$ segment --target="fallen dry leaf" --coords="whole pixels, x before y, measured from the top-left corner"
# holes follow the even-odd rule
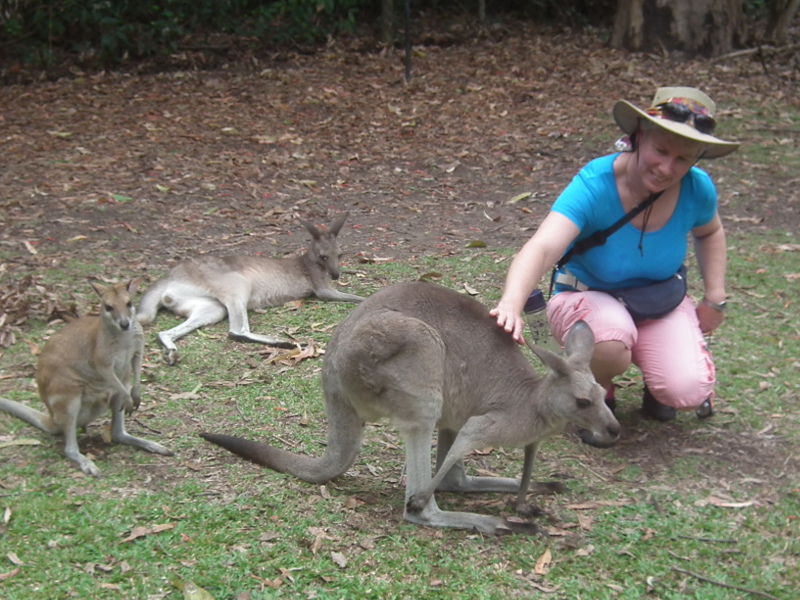
[[[0,443],[0,448],[15,446],[28,446],[41,445],[41,441],[39,440],[28,438],[21,438],[19,439]]]
[[[478,295],[479,292],[474,288],[467,283],[463,284],[464,289],[469,295],[474,296]]]
[[[5,573],[0,573],[0,581],[3,581],[8,579],[16,575],[20,572],[20,568],[18,566],[17,568],[9,572]]]
[[[192,581],[188,580],[184,581],[176,578],[172,580],[172,585],[183,592],[184,600],[214,600],[213,596],[206,590],[198,586]]]
[[[150,534],[158,533],[172,529],[178,524],[174,522],[171,523],[156,525],[151,528],[140,526],[134,527],[131,531],[128,537],[122,540],[123,543],[131,541]]]
[[[534,572],[538,575],[545,575],[549,571],[552,560],[552,556],[549,547],[537,560],[535,565]]]
[[[624,506],[632,503],[633,500],[624,499],[626,500],[608,501],[603,500],[599,501],[592,501],[581,503],[567,505],[567,508],[571,510],[590,510],[605,507],[615,507]]]
[[[578,513],[577,516],[579,525],[582,530],[588,531],[592,529],[593,517],[587,514],[583,513]]]
[[[726,508],[743,508],[753,506],[758,504],[758,501],[754,499],[752,500],[741,502],[733,502],[721,499],[714,496],[710,496],[708,500],[710,504],[717,507]]]

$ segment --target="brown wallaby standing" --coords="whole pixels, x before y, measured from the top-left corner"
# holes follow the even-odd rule
[[[331,287],[331,280],[339,279],[339,264],[341,253],[337,237],[348,215],[344,213],[325,231],[321,231],[307,221],[300,221],[312,236],[312,241],[305,253],[298,257],[277,259],[239,255],[221,257],[210,255],[189,259],[173,267],[167,275],[154,283],[145,293],[140,303],[138,320],[143,326],[153,321],[160,306],[187,319],[170,330],[160,332],[157,337],[165,349],[169,364],[175,364],[178,358],[175,341],[201,327],[219,322],[227,316],[229,320],[229,337],[237,341],[261,343],[281,347],[293,348],[297,344],[283,338],[252,333],[249,326],[248,310],[280,305],[289,301],[315,296],[321,300],[344,302],[362,302],[363,297],[339,291]]]
[[[305,457],[268,445],[223,435],[200,434],[207,440],[249,460],[309,482],[322,483],[339,476],[352,465],[360,448],[365,422],[389,419],[399,430],[405,442],[407,473],[405,519],[421,525],[476,529],[487,534],[535,530],[535,525],[514,523],[503,518],[473,513],[441,511],[435,502],[434,491],[493,492],[517,492],[517,509],[524,508],[536,451],[543,440],[563,430],[568,421],[591,431],[598,441],[611,444],[618,439],[620,426],[604,400],[604,390],[595,380],[589,368],[595,337],[586,322],[575,324],[566,341],[566,357],[532,345],[531,349],[549,370],[542,378],[510,336],[498,327],[485,306],[475,300],[430,282],[400,283],[380,290],[358,306],[336,329],[327,346],[321,375],[328,422],[328,444],[322,458]],[[467,476],[462,458],[472,450],[492,446],[525,447],[525,460],[521,479]],[[431,476],[431,439],[439,427],[436,476]]]
[[[63,434],[65,439],[65,454],[86,474],[98,476],[99,470],[92,460],[81,454],[77,441],[77,431],[110,410],[112,414],[111,439],[117,443],[135,446],[153,453],[168,455],[173,454],[160,444],[129,435],[125,429],[124,417],[139,407],[141,396],[140,376],[143,356],[143,332],[137,321],[132,296],[139,281],[135,279],[128,282],[105,286],[93,281],[89,282],[101,300],[99,316],[86,316],[68,323],[49,339],[39,357],[36,380],[40,396],[48,410],[46,414],[14,401],[0,398],[0,409],[15,416],[49,434]]]

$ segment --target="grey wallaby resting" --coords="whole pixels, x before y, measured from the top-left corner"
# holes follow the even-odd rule
[[[591,431],[598,440],[610,444],[619,438],[620,425],[604,401],[604,392],[588,368],[594,345],[594,334],[583,321],[575,325],[566,338],[566,357],[532,345],[531,349],[547,367],[547,375],[540,376],[511,337],[499,328],[480,302],[433,283],[415,282],[392,285],[370,296],[339,325],[328,343],[321,374],[328,422],[328,441],[324,456],[316,458],[298,455],[275,447],[230,436],[202,433],[203,438],[251,461],[313,483],[323,483],[343,474],[353,463],[360,449],[365,422],[387,418],[398,428],[405,442],[407,477],[404,519],[421,525],[475,529],[488,534],[536,530],[536,526],[487,515],[439,510],[433,491],[490,492],[516,492],[518,510],[524,508],[534,460],[541,441],[561,431],[568,421]],[[525,447],[525,460],[521,479],[466,476],[462,458],[472,450],[492,446]],[[436,476],[431,476],[431,439],[439,427]]]
[[[143,326],[153,321],[161,306],[187,319],[179,325],[158,335],[158,339],[164,347],[169,364],[176,364],[178,357],[176,340],[201,327],[217,323],[227,316],[229,320],[229,338],[239,341],[259,343],[281,347],[294,348],[296,344],[284,338],[251,333],[247,310],[281,305],[289,301],[315,296],[322,300],[344,302],[362,302],[363,297],[339,291],[331,287],[331,281],[339,278],[341,252],[337,237],[348,215],[344,213],[331,224],[327,231],[321,231],[307,221],[300,221],[312,236],[312,241],[305,253],[298,257],[277,259],[240,255],[222,257],[207,255],[189,259],[174,266],[166,276],[158,280],[145,293],[139,305],[139,321]]]
[[[81,454],[77,441],[77,431],[110,410],[112,414],[111,439],[116,443],[130,445],[158,454],[171,455],[169,450],[157,443],[129,435],[125,429],[124,416],[138,408],[141,400],[140,378],[143,354],[143,332],[136,319],[135,309],[131,297],[138,283],[135,279],[106,287],[94,281],[90,282],[101,301],[99,316],[86,316],[68,323],[49,339],[39,357],[36,380],[40,396],[48,410],[47,414],[11,400],[0,398],[0,409],[49,434],[63,434],[65,439],[65,454],[86,474],[98,476],[99,470],[92,460]]]

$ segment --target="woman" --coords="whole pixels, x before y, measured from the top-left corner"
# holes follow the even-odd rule
[[[675,418],[676,410],[696,410],[700,418],[713,414],[714,365],[703,336],[723,323],[725,305],[726,239],[717,208],[717,194],[709,175],[694,166],[700,158],[717,158],[735,151],[740,144],[713,137],[715,103],[695,87],[658,88],[650,108],[644,111],[623,100],[615,103],[612,116],[626,135],[624,151],[588,162],[559,197],[539,228],[511,262],[501,300],[490,314],[519,343],[524,343],[521,312],[528,295],[574,243],[608,227],[654,193],[659,195],[652,205],[610,236],[606,242],[572,258],[556,273],[554,293],[547,308],[552,334],[560,343],[577,320],[585,320],[595,332],[596,343],[591,366],[597,381],[607,389],[607,405],[615,409],[613,379],[634,364],[642,371],[645,386],[642,409],[646,415],[664,422]],[[619,300],[603,291],[645,285],[674,276],[686,259],[689,233],[693,240],[705,296],[697,305],[685,294],[677,307],[663,317],[636,322]],[[585,442],[593,443],[588,432],[581,432]]]

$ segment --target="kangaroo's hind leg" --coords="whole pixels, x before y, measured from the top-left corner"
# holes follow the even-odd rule
[[[257,343],[284,348],[296,348],[297,344],[284,338],[250,332],[248,313],[248,301],[251,291],[249,282],[231,280],[231,284],[225,295],[218,298],[226,307],[229,323],[229,338],[237,341]]]
[[[179,357],[175,341],[194,331],[199,328],[217,323],[223,320],[227,314],[227,309],[214,298],[205,298],[195,298],[182,304],[180,313],[187,316],[186,320],[173,328],[159,333],[157,337],[165,349],[167,360],[170,365],[175,365]]]

